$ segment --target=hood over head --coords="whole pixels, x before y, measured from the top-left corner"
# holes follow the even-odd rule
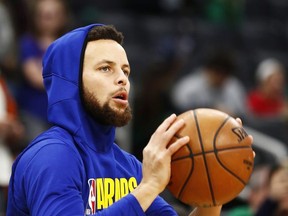
[[[98,152],[103,152],[109,150],[114,142],[115,134],[115,126],[105,126],[98,123],[86,112],[81,100],[81,91],[83,60],[87,43],[86,39],[89,31],[95,26],[103,24],[93,24],[88,26],[76,29],[64,35],[51,44],[47,50],[43,59],[43,77],[48,99],[48,120],[53,124],[61,127],[69,131],[72,135],[77,143],[83,145],[87,145],[94,150]]]

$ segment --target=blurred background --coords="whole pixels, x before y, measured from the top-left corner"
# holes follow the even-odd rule
[[[172,112],[179,114],[186,110],[204,107],[215,108],[226,112],[235,117],[241,117],[246,130],[254,136],[254,148],[257,155],[255,159],[255,170],[265,170],[269,173],[286,159],[288,142],[288,107],[287,103],[288,91],[287,81],[288,53],[288,0],[148,0],[144,1],[132,0],[68,0],[0,0],[0,135],[1,139],[0,146],[0,210],[4,216],[11,163],[14,159],[33,138],[50,126],[46,119],[46,98],[41,75],[41,61],[46,49],[52,41],[71,29],[93,23],[111,24],[124,33],[124,44],[132,70],[131,77],[132,90],[130,101],[134,115],[132,122],[128,125],[117,130],[117,143],[142,161],[142,150],[159,124]],[[261,177],[252,177],[251,182],[236,199],[224,206],[223,215],[245,216],[254,215],[265,200],[270,199],[268,187],[270,180],[270,173]],[[174,204],[180,215],[186,215],[190,208],[174,199],[166,190],[163,195]],[[263,178],[263,191],[256,187],[261,185],[255,181]],[[284,210],[288,210],[288,201]],[[255,195],[255,190],[262,193]]]

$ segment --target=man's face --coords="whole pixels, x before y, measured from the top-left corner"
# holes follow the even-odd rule
[[[130,83],[128,79],[130,72],[130,68],[126,53],[122,46],[115,41],[111,40],[98,40],[94,41],[88,42],[85,52],[82,77],[83,89],[83,99],[84,105],[88,112],[99,122],[106,125],[123,126],[128,123],[132,116],[130,107],[128,101],[128,96],[130,89]]]

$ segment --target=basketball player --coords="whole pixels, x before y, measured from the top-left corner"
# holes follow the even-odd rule
[[[128,100],[130,85],[129,81],[130,67],[125,51],[122,45],[123,35],[112,26],[108,26],[95,24],[80,28],[68,33],[56,41],[48,48],[43,61],[43,78],[48,97],[48,119],[54,126],[36,138],[15,161],[9,187],[8,216],[17,215],[53,216],[58,215],[87,215],[126,216],[154,215],[161,216],[177,215],[171,206],[158,196],[165,188],[170,178],[170,169],[171,155],[188,142],[190,138],[184,137],[179,139],[167,147],[170,140],[177,131],[185,125],[182,120],[177,121],[174,113],[162,123],[151,137],[150,141],[143,151],[143,165],[135,157],[123,151],[114,143],[115,133],[115,127],[120,127],[128,123],[132,116]],[[208,216],[220,215],[221,206],[207,208],[197,208],[189,215]]]

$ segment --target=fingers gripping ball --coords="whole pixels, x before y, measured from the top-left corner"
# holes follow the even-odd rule
[[[185,127],[180,130],[173,139],[188,135],[190,138],[190,142],[181,148],[173,155],[171,165],[171,178],[167,187],[171,191],[173,195],[181,201],[189,205],[198,206],[213,206],[225,204],[237,196],[242,190],[248,182],[253,170],[254,160],[253,151],[251,145],[251,141],[242,126],[236,120],[225,113],[212,109],[201,108],[185,112],[177,117],[182,118],[185,122]]]

